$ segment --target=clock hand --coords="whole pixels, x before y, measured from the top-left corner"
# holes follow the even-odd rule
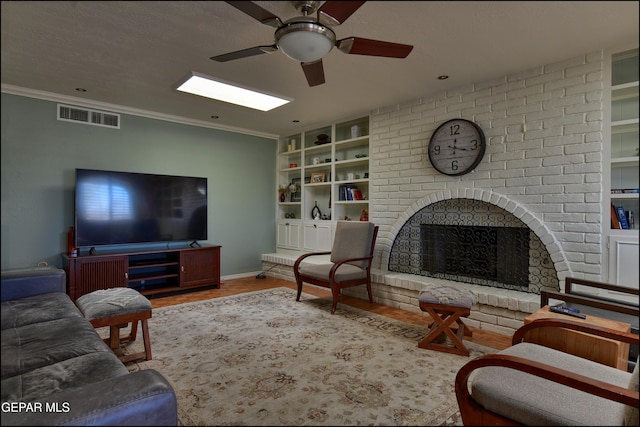
[[[470,151],[470,149],[468,148],[457,147],[456,145],[457,139],[454,139],[454,143],[453,146],[449,145],[448,148],[452,148],[453,149],[453,153],[455,156],[455,150],[466,151]]]
[[[448,148],[452,148],[453,149],[453,153],[451,154],[455,155],[455,150],[457,149],[456,145],[457,139],[455,138],[454,137],[453,146],[449,145]]]

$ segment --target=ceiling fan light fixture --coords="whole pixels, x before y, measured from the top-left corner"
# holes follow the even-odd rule
[[[336,37],[334,32],[329,28],[314,22],[295,22],[287,24],[276,31],[275,36],[277,45],[287,56],[296,61],[304,63],[317,61],[330,52],[335,44]]]

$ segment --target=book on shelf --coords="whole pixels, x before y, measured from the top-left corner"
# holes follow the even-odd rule
[[[357,189],[357,186],[353,184],[348,184],[346,185],[347,193],[347,200],[350,201],[354,200],[354,190]]]
[[[616,206],[616,210],[618,221],[619,221],[620,229],[629,229],[629,225],[624,208],[623,206]]]
[[[339,192],[339,200],[344,201],[363,200],[364,198],[362,194],[361,190],[359,190],[357,186],[353,184],[343,184],[345,185],[340,185],[338,190]]]
[[[612,202],[611,206],[611,210],[610,214],[611,220],[611,228],[614,229],[620,229],[620,225],[617,214],[616,209]]]
[[[343,184],[339,186],[339,199],[340,201],[344,201],[347,200],[346,187],[347,186]]]
[[[351,189],[352,195],[352,200],[363,200],[363,196],[360,190],[356,187]]]

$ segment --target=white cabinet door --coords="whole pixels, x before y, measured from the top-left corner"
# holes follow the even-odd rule
[[[331,251],[333,240],[333,228],[331,222],[315,222],[313,223],[305,223],[304,228],[304,249],[311,251]]]
[[[277,225],[277,246],[290,249],[300,249],[300,223],[291,221],[279,221]]]
[[[610,236],[609,247],[610,252],[609,261],[610,268],[609,281],[610,283],[637,289],[639,285],[640,278],[638,261],[639,257],[639,246],[638,235],[634,236]]]
[[[639,257],[639,243],[638,234],[633,235],[614,235],[609,237],[609,283],[630,288],[638,289],[640,280],[639,265],[638,261]],[[608,292],[608,296],[613,298],[626,300],[629,297],[623,297],[620,293]],[[633,297],[631,301],[637,303],[637,297]]]

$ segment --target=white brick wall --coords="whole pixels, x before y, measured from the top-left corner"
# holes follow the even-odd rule
[[[558,63],[536,68],[486,82],[477,83],[402,104],[382,108],[372,112],[371,126],[370,195],[370,220],[380,226],[377,245],[376,267],[386,271],[390,249],[396,234],[407,219],[420,208],[440,200],[462,197],[488,201],[503,208],[522,220],[541,238],[554,262],[560,283],[569,275],[599,280],[602,273],[601,227],[603,106],[603,52],[595,52]],[[458,117],[473,120],[481,126],[487,139],[487,150],[483,160],[474,172],[460,177],[451,177],[437,173],[428,162],[427,146],[432,133],[443,121]]]

